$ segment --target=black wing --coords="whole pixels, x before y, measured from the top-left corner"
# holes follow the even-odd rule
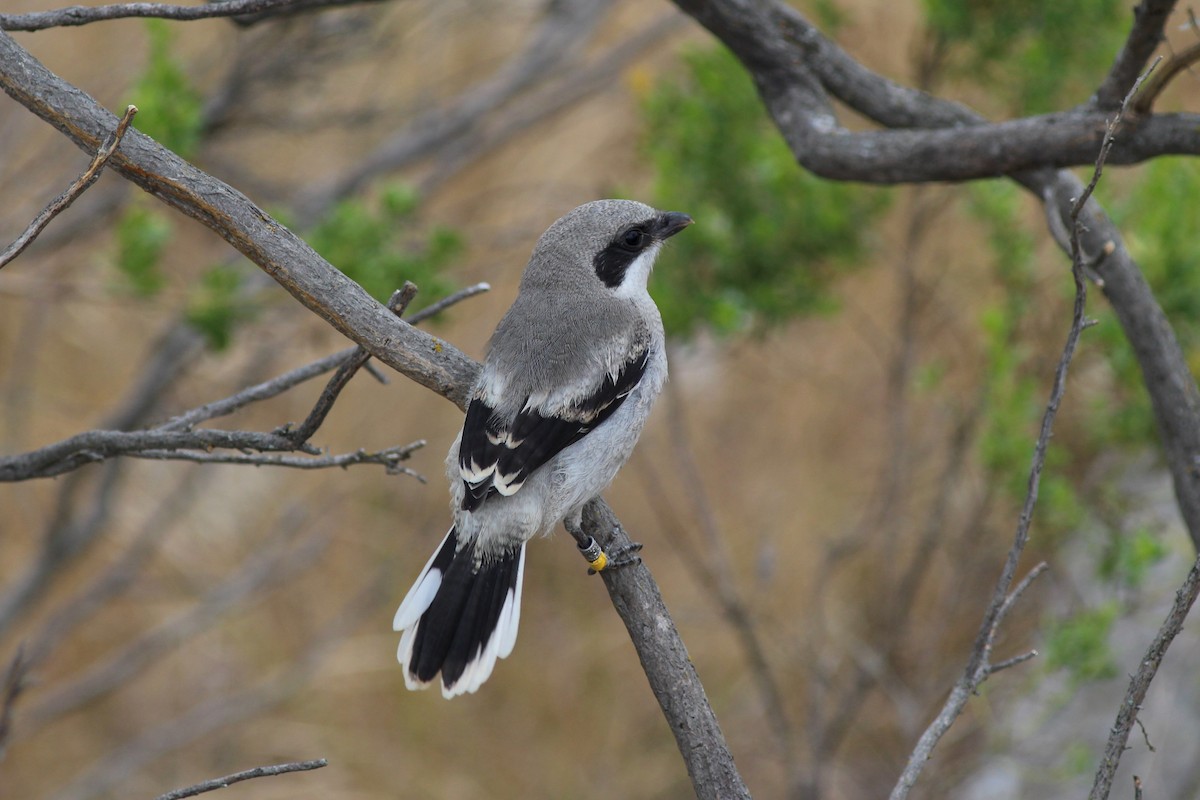
[[[473,400],[468,407],[460,444],[459,457],[460,472],[466,489],[461,507],[471,512],[492,494],[512,495],[522,486],[527,477],[565,448],[576,442],[611,416],[642,379],[651,355],[648,348],[626,362],[616,376],[607,375],[596,391],[560,415],[544,416],[535,410],[522,410],[508,426],[497,419],[493,408],[480,399]]]

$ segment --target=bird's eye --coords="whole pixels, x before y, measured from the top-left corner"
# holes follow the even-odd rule
[[[640,249],[645,243],[647,236],[642,230],[635,228],[631,228],[622,235],[622,241],[625,246],[632,249]]]

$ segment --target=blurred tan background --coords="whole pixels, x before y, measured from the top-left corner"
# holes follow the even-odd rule
[[[519,645],[478,694],[447,703],[437,692],[407,693],[395,659],[391,615],[448,524],[442,458],[462,419],[454,406],[395,375],[387,386],[359,374],[313,441],[334,453],[428,440],[408,464],[429,483],[369,466],[317,471],[139,461],[0,488],[0,580],[6,593],[30,576],[46,531],[58,521],[92,533],[1,634],[6,664],[20,641],[48,647],[19,703],[0,778],[4,798],[144,797],[260,764],[325,757],[331,766],[312,773],[257,780],[228,790],[243,798],[685,797],[691,792],[681,759],[600,581],[589,577],[569,538],[559,535],[530,549]],[[763,336],[700,338],[672,350],[672,381],[635,455],[607,495],[660,583],[748,784],[758,797],[781,797],[807,784],[812,797],[871,797],[887,792],[915,739],[959,672],[1016,520],[1011,505],[989,487],[971,458],[980,347],[976,311],[993,288],[970,248],[977,233],[956,188],[896,189],[867,267],[837,284],[840,312],[792,323]],[[545,24],[547,3],[410,0],[342,9],[241,30],[224,20],[173,24],[180,57],[221,113],[193,160],[267,208],[299,217],[391,136],[462,97],[518,59]],[[602,6],[557,62],[526,87],[476,119],[474,129],[388,176],[422,188],[419,224],[457,227],[466,245],[446,276],[459,286],[487,280],[493,291],[452,308],[433,330],[477,358],[509,302],[534,239],[575,204],[620,193],[652,201],[638,105],[650,85],[678,69],[678,50],[709,38],[668,3],[623,0]],[[0,277],[0,440],[5,453],[21,452],[100,424],[123,403],[202,270],[234,253],[201,226],[176,216],[165,290],[148,302],[121,290],[112,265],[112,217],[137,192],[109,174]],[[230,351],[193,355],[150,417],[161,419],[347,346],[338,335],[273,286],[258,316],[238,331]],[[88,162],[67,140],[7,99],[0,101],[0,238],[9,239]],[[143,25],[129,20],[17,36],[48,68],[118,110],[147,58]],[[917,20],[912,3],[851,2],[838,41],[873,69],[912,81]],[[929,796],[953,796],[988,754],[993,697],[979,698],[939,748],[928,778]],[[1046,301],[1030,313],[1052,366],[1068,319],[1062,261],[1046,239],[1037,248]],[[321,378],[218,425],[264,431],[304,417],[324,382]],[[1007,655],[1035,646],[1040,606],[1063,580],[1052,576],[1032,591],[1000,642]],[[913,390],[915,363],[936,361],[945,377],[939,393]],[[265,71],[230,98],[231,64]],[[1037,680],[1034,666],[993,679],[1011,689]],[[1099,459],[1085,466],[1101,481],[1128,468]],[[84,596],[105,581],[121,584],[93,608]],[[1083,360],[1079,386],[1104,379]],[[1078,437],[1067,408],[1059,436]]]

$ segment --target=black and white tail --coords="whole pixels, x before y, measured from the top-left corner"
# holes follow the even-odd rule
[[[525,555],[525,547],[476,566],[472,547],[459,551],[456,530],[453,526],[395,613],[393,629],[403,632],[397,653],[408,689],[423,689],[441,672],[442,694],[447,698],[476,691],[490,676],[497,660],[507,657],[512,651],[518,631]]]

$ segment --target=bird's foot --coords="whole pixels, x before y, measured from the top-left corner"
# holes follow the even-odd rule
[[[593,538],[589,536],[586,542],[578,546],[581,553],[589,564],[588,575],[596,574],[605,570],[612,570],[640,564],[642,560],[637,554],[644,546],[640,543],[632,542],[614,549],[607,554]]]

